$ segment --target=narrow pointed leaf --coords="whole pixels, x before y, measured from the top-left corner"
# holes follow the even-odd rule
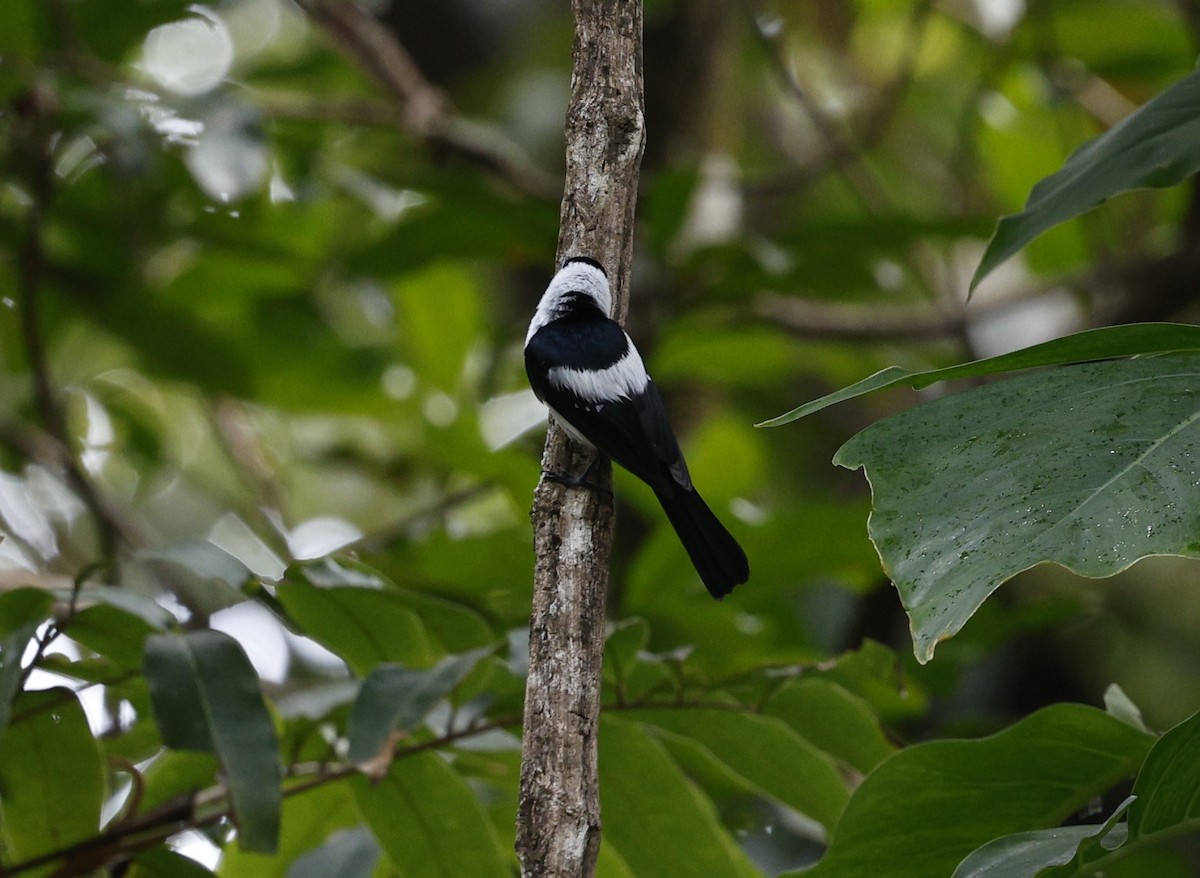
[[[635,710],[630,716],[698,744],[711,756],[748,783],[761,795],[769,796],[812,818],[830,830],[835,825],[849,797],[846,786],[834,760],[807,741],[780,719],[743,712],[695,709],[684,710]]]
[[[222,764],[239,831],[239,843],[247,850],[271,852],[278,845],[282,774],[275,731],[260,690],[256,674],[240,645],[231,636],[207,629],[180,636],[155,634],[146,641],[145,668],[155,714],[165,744],[173,748],[213,752]]]
[[[1051,227],[1086,212],[1115,195],[1136,188],[1174,186],[1200,169],[1200,72],[1193,72],[1161,93],[1105,133],[1085,144],[1071,155],[1060,170],[1034,185],[1023,212],[1001,219],[971,282],[973,290],[992,270]]]
[[[1019,377],[935,401],[873,424],[843,445],[834,462],[851,469],[863,468],[872,487],[873,507],[868,526],[870,537],[909,614],[916,657],[923,662],[931,658],[937,642],[956,633],[988,596],[1013,574],[1050,560],[1088,577],[1108,576],[1151,554],[1200,555],[1200,355],[1184,354],[1073,366]]]
[[[509,878],[511,857],[501,849],[491,825],[478,800],[462,776],[436,752],[419,752],[394,762],[387,776],[376,783],[360,775],[352,779],[351,787],[359,810],[398,873],[408,878]]]
[[[661,875],[676,878],[742,878],[759,874],[719,822],[713,804],[687,778],[662,743],[654,738],[641,723],[602,715],[600,738],[600,787],[605,839],[632,873],[640,876]]]
[[[1160,353],[1200,350],[1200,326],[1165,323],[1139,323],[1087,330],[1009,353],[940,369],[918,371],[889,367],[849,386],[804,404],[784,414],[756,425],[760,427],[780,426],[808,416],[835,404],[878,390],[903,385],[920,389],[941,381],[986,376],[1026,369]]]
[[[413,670],[390,664],[377,667],[366,679],[351,711],[348,723],[349,757],[353,762],[363,762],[378,754],[393,730],[407,731],[415,727],[440,700],[450,693],[491,650],[485,648],[450,657],[428,671]]]

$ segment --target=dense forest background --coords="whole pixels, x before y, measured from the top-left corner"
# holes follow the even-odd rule
[[[509,875],[532,560],[529,514],[546,416],[527,388],[520,349],[529,316],[554,267],[573,28],[567,5],[543,0],[383,2],[8,0],[0,5],[0,758],[1,862],[23,874],[76,874],[203,875]],[[1195,560],[1157,556],[1103,581],[1040,565],[1007,584],[925,665],[915,660],[908,620],[867,533],[871,488],[861,474],[830,463],[842,443],[882,417],[974,383],[865,395],[779,428],[753,426],[891,364],[922,371],[1006,352],[1082,329],[1141,321],[1195,321],[1200,274],[1200,191],[1192,184],[1130,193],[1044,234],[966,293],[989,236],[1070,153],[1191,72],[1200,47],[1200,5],[1190,0],[840,0],[836,2],[646,0],[646,131],[629,327],[665,397],[697,483],[748,550],[753,578],[721,604],[709,599],[647,488],[617,471],[618,526],[611,579],[602,762],[605,832],[598,875],[775,875],[822,860],[819,875],[947,875],[976,847],[1003,834],[1113,817],[1148,746],[1099,725],[1103,709],[1161,733],[1200,709],[1200,598]],[[1061,799],[953,798],[946,790],[987,787],[969,772],[992,757],[964,754],[958,780],[912,745],[1002,732],[995,763],[1033,783],[1062,760],[1037,750],[1036,710],[1065,701],[1098,709],[1045,721],[1064,741],[1106,735],[1118,767],[1080,770]],[[1195,875],[1195,853],[1186,846],[1151,845],[1114,864],[1108,875]],[[840,817],[873,782],[894,802],[861,825],[899,821],[895,848]]]

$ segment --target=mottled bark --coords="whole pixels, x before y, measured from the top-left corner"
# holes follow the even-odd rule
[[[597,737],[608,568],[613,526],[612,496],[585,488],[570,488],[542,479],[532,509],[536,558],[530,641],[530,668],[525,700],[523,756],[516,845],[524,876],[543,878],[587,878],[593,874],[600,838]],[[573,0],[576,23],[572,93],[566,120],[566,175],[557,259],[584,254],[602,261],[613,285],[615,318],[622,321],[627,311],[637,181],[644,142],[641,42],[642,0]],[[592,454],[577,447],[555,425],[550,427],[543,456],[543,470],[580,472]],[[611,486],[611,472],[606,462],[592,473],[597,484]]]

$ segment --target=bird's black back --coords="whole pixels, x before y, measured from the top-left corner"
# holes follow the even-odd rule
[[[658,490],[670,490],[673,484],[690,489],[691,481],[678,444],[671,430],[661,398],[652,381],[648,381],[643,392],[620,400],[604,401],[583,400],[547,379],[550,369],[558,367],[604,369],[616,363],[629,351],[629,340],[619,326],[596,309],[589,316],[584,309],[567,317],[555,320],[538,330],[525,346],[526,370],[535,394],[574,429],[623,467]],[[596,345],[596,339],[604,339],[604,345]]]

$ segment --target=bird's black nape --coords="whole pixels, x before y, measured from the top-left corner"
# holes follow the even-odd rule
[[[607,273],[602,264],[593,258],[586,256],[572,256],[564,259],[561,267],[564,268],[573,263],[580,263],[592,266],[600,270],[607,278]]]

